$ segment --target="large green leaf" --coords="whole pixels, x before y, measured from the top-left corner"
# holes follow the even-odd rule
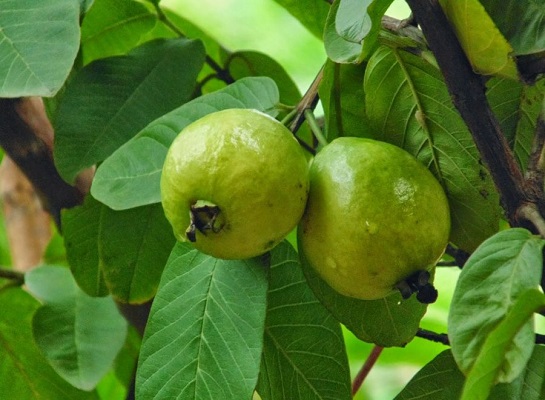
[[[83,205],[62,211],[61,220],[66,250],[66,256],[75,279],[78,285],[83,291],[92,296],[104,296],[109,293],[99,266],[100,261],[97,242],[101,220],[101,214],[103,205],[90,196],[87,196]]]
[[[148,206],[121,211],[114,211],[103,205],[98,240],[99,252],[101,261],[100,265],[107,287],[114,298],[123,302],[136,303],[142,303],[152,298],[156,292],[164,266],[175,243],[175,239],[170,225],[165,217],[160,203]]]
[[[436,357],[417,373],[394,400],[459,400],[465,379],[464,375],[458,368],[450,350],[445,350]],[[529,400],[539,400],[545,398],[545,381],[543,372],[545,368],[545,348],[541,346],[535,346],[532,356],[523,374],[510,384],[499,384],[494,387],[488,398],[490,400],[520,399]]]
[[[339,400],[351,398],[349,368],[340,325],[333,317],[318,301],[308,286],[300,268],[297,253],[287,242],[283,242],[271,251],[270,286],[269,290],[263,354],[257,391],[263,400],[290,399],[324,399]]]
[[[515,228],[500,232],[484,242],[470,257],[460,275],[453,297],[448,320],[450,339],[454,356],[461,370],[466,374],[470,371],[480,353],[487,338],[509,311],[520,294],[528,289],[537,288],[541,281],[542,251],[545,242],[524,229]],[[528,321],[515,338],[508,351],[498,379],[503,382],[508,382],[518,376],[530,357],[534,340],[533,321]]]
[[[459,41],[474,70],[479,73],[487,75],[496,75],[514,79],[518,78],[517,67],[512,56],[513,48],[498,29],[482,5],[478,0],[458,0],[454,1],[440,0],[441,4],[449,21],[453,26]]]
[[[426,305],[419,303],[414,296],[407,300],[402,301],[401,293],[395,293],[383,299],[375,300],[361,300],[341,295],[319,277],[301,251],[299,255],[304,273],[309,285],[320,302],[330,311],[333,316],[350,330],[355,336],[364,341],[376,344],[383,347],[404,346],[413,339],[419,327],[420,321],[426,312]]]
[[[521,167],[526,169],[531,151],[536,127],[539,114],[541,111],[545,95],[545,81],[541,80],[533,85],[526,85],[518,81],[502,78],[492,78],[487,83],[487,97],[491,107],[497,117],[503,132],[507,138]]]
[[[419,57],[401,50],[382,47],[372,57],[367,66],[364,84],[367,114],[375,134],[375,138],[395,144],[412,154],[432,171],[445,190],[450,204],[452,227],[450,240],[456,245],[467,251],[471,252],[484,240],[497,231],[500,217],[499,198],[488,172],[483,166],[466,125],[454,107],[439,70]]]
[[[47,362],[36,345],[32,333],[32,316],[39,307],[39,303],[25,291],[19,288],[0,290],[0,338],[0,398],[5,399],[75,400],[99,400],[96,392],[86,392],[78,390],[60,377]]]
[[[138,44],[142,36],[152,29],[156,23],[158,17],[149,11],[144,5],[133,0],[95,0],[91,8],[85,15],[81,28],[81,50],[84,65],[96,59],[125,54]]]
[[[521,328],[526,325],[529,320],[533,320],[533,313],[545,310],[545,295],[537,288],[530,288],[523,292],[516,298],[512,307],[508,313],[486,338],[480,351],[467,377],[461,397],[462,400],[486,400],[493,386],[498,382],[512,382],[523,372],[532,355],[531,345],[533,344],[534,335],[529,334],[525,344],[530,348],[529,355],[520,361],[520,365],[506,377],[501,375],[507,364],[506,356],[512,349],[514,337]],[[509,364],[507,368],[512,368]]]
[[[179,243],[173,250],[162,278],[160,287],[152,307],[140,354],[136,386],[137,398],[153,399],[250,399],[257,381],[263,341],[267,288],[266,271],[260,260],[232,261],[219,260],[190,249],[188,245]]]
[[[31,0],[0,0],[0,83],[0,97],[45,96],[52,96],[61,88],[69,73],[79,48],[79,27],[80,3],[74,0],[43,0],[39,1]]]
[[[65,180],[72,182],[79,171],[103,160],[150,122],[189,100],[195,87],[197,76],[204,62],[204,48],[200,42],[184,39],[170,39],[149,42],[133,50],[127,55],[98,60],[81,69],[68,86],[60,105],[56,116],[55,157],[57,168]]]
[[[34,339],[48,361],[55,371],[73,386],[83,390],[92,390],[111,367],[116,356],[124,343],[127,332],[127,323],[120,314],[115,303],[110,297],[98,298],[90,297],[78,288],[68,269],[63,267],[43,266],[26,273],[25,283],[30,292],[45,304],[36,311],[32,321]]]
[[[63,212],[62,219],[68,260],[76,282],[90,296],[103,296],[110,293],[121,302],[142,303],[152,298],[155,294],[163,269],[175,240],[170,226],[167,222],[160,204],[120,211],[113,211],[90,196],[88,196],[83,205]]]
[[[536,53],[545,50],[545,9],[543,0],[479,0],[482,4],[499,29],[510,43],[516,55]]]
[[[170,145],[172,141],[185,126],[209,113],[229,108],[254,108],[271,114],[275,113],[274,106],[279,102],[279,94],[276,85],[270,78],[260,77],[244,78],[221,90],[199,97],[152,122],[134,138],[121,147],[98,168],[90,192],[98,199],[113,209],[126,209],[160,202],[160,179],[163,163]]]
[[[329,7],[326,1],[320,0],[274,0],[286,9],[296,18],[312,33],[317,37],[321,39],[322,37],[326,18],[328,13]]]
[[[344,136],[373,137],[365,110],[365,97],[362,84],[365,71],[365,64],[354,65],[352,64],[338,64],[329,60],[326,64],[324,70],[324,76],[319,88],[320,99],[322,103],[326,120],[326,130],[327,138],[330,142],[337,137]]]

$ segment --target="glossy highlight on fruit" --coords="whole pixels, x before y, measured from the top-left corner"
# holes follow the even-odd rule
[[[368,300],[382,298],[396,291],[396,285],[420,270],[431,270],[442,255],[448,242],[450,226],[449,206],[442,187],[431,173],[409,153],[390,144],[369,139],[345,137],[335,139],[314,158],[310,173],[310,190],[307,208],[298,229],[299,250],[310,265],[326,283],[342,295]]]
[[[303,213],[309,189],[308,162],[302,149],[289,130],[269,115],[251,109],[228,109],[209,114],[185,127],[171,145],[164,164],[161,179],[161,192],[163,208],[178,240],[192,242],[195,248],[214,257],[226,259],[244,259],[260,255],[274,247],[297,225]]]

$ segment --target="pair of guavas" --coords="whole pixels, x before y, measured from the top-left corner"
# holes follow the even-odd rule
[[[326,146],[310,161],[289,130],[270,116],[254,110],[242,109],[229,109],[209,114],[185,127],[174,141],[168,152],[162,173],[161,190],[164,210],[178,240],[191,242],[198,250],[218,258],[243,259],[260,255],[270,250],[298,225],[298,249],[323,280],[341,294],[362,299],[377,299],[392,293],[397,284],[418,271],[431,269],[442,255],[448,240],[450,224],[448,203],[442,188],[429,171],[406,151],[386,143],[367,139],[348,137],[336,139]]]

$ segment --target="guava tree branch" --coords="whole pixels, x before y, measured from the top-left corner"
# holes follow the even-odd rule
[[[50,144],[41,138],[53,137],[52,133],[48,135],[44,134],[44,129],[53,131],[40,98],[19,98],[17,99],[0,99],[0,146],[28,178],[41,197],[44,208],[53,216],[57,223],[60,221],[60,209],[65,208],[70,208],[82,203],[84,194],[81,190],[66,183],[60,176],[54,164],[52,156],[52,138]]]
[[[539,204],[542,200],[542,188],[527,183],[522,172],[500,128],[499,124],[488,103],[485,93],[485,87],[482,77],[474,72],[438,1],[439,0],[406,0],[410,7],[424,34],[441,70],[454,105],[464,120],[472,135],[481,156],[489,170],[501,198],[502,205],[506,213],[506,217],[512,226],[525,226],[535,232],[537,231],[535,224],[529,224],[524,221],[526,216],[519,214],[519,208],[526,203]]]

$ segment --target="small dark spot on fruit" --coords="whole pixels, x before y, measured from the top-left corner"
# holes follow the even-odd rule
[[[265,250],[269,250],[270,249],[274,246],[275,242],[274,240],[270,240],[265,244],[264,248]]]

